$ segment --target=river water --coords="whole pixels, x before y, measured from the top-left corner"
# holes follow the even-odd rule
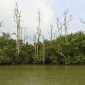
[[[79,65],[72,66],[68,65],[69,66],[59,65],[17,65],[13,66],[0,66],[0,85],[85,85],[85,66],[81,65],[77,66]]]

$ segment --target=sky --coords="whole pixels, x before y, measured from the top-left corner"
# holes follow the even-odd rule
[[[72,21],[70,22],[68,31],[69,33],[74,32],[81,31],[79,30],[83,31],[84,30],[84,26],[80,21],[80,19],[85,19],[85,10],[84,12],[85,4],[85,0],[4,0],[0,0],[0,21],[3,21],[3,27],[0,28],[0,31],[3,32],[8,32],[12,33],[16,32],[16,25],[14,21],[14,14],[13,16],[14,11],[13,11],[15,7],[15,1],[18,3],[19,9],[20,9],[22,14],[21,13],[22,18],[21,16],[22,23],[21,21],[21,26],[26,29],[26,31],[27,35],[31,35],[35,33],[36,31],[37,26],[38,28],[38,12],[40,9],[41,13],[41,26],[42,34],[48,34],[48,31],[50,31],[50,25],[53,24],[54,30],[55,33],[56,25],[56,19],[58,16],[61,20],[62,22],[63,18],[63,12],[67,10],[67,9],[69,10],[68,14],[68,18],[71,14],[72,16]]]

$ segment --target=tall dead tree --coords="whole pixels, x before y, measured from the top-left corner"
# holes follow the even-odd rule
[[[64,12],[64,19],[63,23],[65,32],[65,37],[68,33],[68,27],[70,22],[72,18],[72,15],[69,16],[69,20],[68,17],[68,10]]]
[[[28,40],[27,31],[25,27],[23,31],[24,31],[23,37],[24,35],[24,39],[23,40],[25,44],[26,40],[27,38]]]
[[[72,19],[72,15],[71,14],[68,18],[68,10],[64,12],[64,19],[63,23],[65,34],[65,40],[66,44],[68,44],[68,40],[67,36],[68,32],[69,24]],[[70,60],[70,57],[66,55],[65,57],[64,55],[65,63],[65,64],[69,64]]]
[[[37,58],[39,55],[39,45],[41,34],[41,12],[39,10],[38,15],[38,21],[37,34]]]
[[[31,44],[32,39],[30,35],[30,41],[29,39],[30,43],[30,49],[31,51],[31,47],[32,45],[31,46],[32,42]]]
[[[35,32],[33,40],[34,42],[35,54],[36,57],[37,48],[36,47],[36,34]]]
[[[64,17],[63,24],[62,22],[64,29],[66,38],[65,36],[65,40],[67,44],[68,42],[67,36],[68,32],[69,24],[72,19],[72,15],[71,14],[68,19],[68,16],[68,10],[64,12]]]
[[[19,57],[20,51],[20,46],[21,34],[22,30],[21,29],[21,25],[20,27],[21,23],[21,12],[19,10],[18,5],[19,4],[15,3],[16,4],[16,8],[14,10],[14,19],[16,24],[17,30],[17,32],[16,37],[17,35],[16,43],[17,55],[17,57]]]
[[[68,18],[68,10],[66,11],[64,11],[64,15],[63,18],[64,18],[62,22],[61,21],[58,17],[57,20],[57,24],[56,22],[57,25],[58,35],[62,35],[64,33],[62,32],[64,29],[65,35],[65,37],[68,33],[69,24],[72,19],[72,15],[71,14]]]
[[[84,26],[85,29],[85,21],[81,19],[80,20],[81,22]]]
[[[53,34],[54,36],[53,29],[53,25],[50,25],[51,29],[50,28],[50,32],[48,32],[50,35],[50,39],[52,42],[53,38]]]
[[[61,32],[61,34],[63,29],[65,33],[65,43],[67,46],[68,42],[67,36],[68,32],[69,24],[72,19],[72,15],[71,14],[68,18],[68,10],[64,12],[64,16],[62,17],[64,18],[62,22],[61,22],[59,18],[57,18],[57,24],[58,32],[61,28],[62,29]],[[62,50],[61,52],[58,52],[60,56],[61,54],[62,58],[63,56],[65,60],[65,64],[69,64],[70,60],[70,57],[64,54],[63,54]],[[60,23],[60,24],[59,25],[59,23]],[[59,31],[59,33],[60,33],[60,32]]]
[[[22,41],[22,31],[23,27],[20,27],[20,38]]]
[[[45,42],[44,41],[45,39],[43,34],[43,49],[42,47],[43,51],[42,49],[43,57],[43,64],[45,64]]]
[[[57,25],[57,29],[59,37],[61,34],[62,36],[62,24],[59,18],[57,18],[57,24],[56,22]]]
[[[0,21],[0,28],[3,27],[3,21]],[[0,32],[1,34],[3,33],[1,32]]]

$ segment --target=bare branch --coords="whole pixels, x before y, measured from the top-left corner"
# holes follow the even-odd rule
[[[57,26],[57,27],[59,35],[62,35],[62,23],[61,23],[59,18],[57,18],[57,24],[56,22]]]
[[[68,21],[67,22],[67,27],[69,23],[72,19],[72,15],[70,15],[70,17]]]
[[[81,19],[80,18],[81,23],[85,25],[85,21]]]
[[[69,24],[72,19],[72,15],[70,15],[69,19],[69,21],[67,16],[68,14],[68,9],[65,13],[64,11],[64,19],[63,24],[64,22],[63,26],[64,24],[65,35],[67,35],[68,27]]]
[[[0,22],[0,27],[3,27],[3,21]]]

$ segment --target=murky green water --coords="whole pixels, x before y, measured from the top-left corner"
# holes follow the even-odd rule
[[[0,85],[85,85],[85,66],[65,66],[49,65],[44,66],[40,65],[20,65],[18,66],[0,66]]]

